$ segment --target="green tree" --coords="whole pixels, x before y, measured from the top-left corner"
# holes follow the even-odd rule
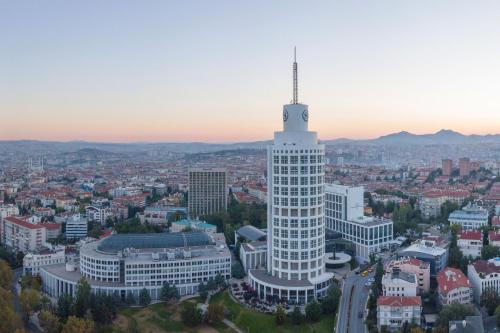
[[[282,305],[280,304],[278,304],[277,308],[276,306],[275,316],[275,320],[277,325],[282,325],[285,323],[286,315],[285,311]]]
[[[26,289],[22,290],[19,297],[19,301],[23,312],[28,319],[30,317],[32,312],[37,310],[40,305],[40,296],[39,292],[33,289]]]
[[[132,292],[128,292],[126,296],[125,302],[127,303],[125,304],[132,305],[136,304],[136,301],[133,293]]]
[[[290,316],[291,318],[292,323],[295,325],[299,325],[303,323],[304,319],[304,317],[299,307],[297,306],[295,306]]]
[[[240,262],[236,261],[232,266],[231,269],[231,273],[233,277],[237,279],[241,279],[244,278],[245,274],[242,264]]]
[[[451,305],[447,305],[443,306],[442,310],[439,312],[437,321],[435,326],[441,326],[445,328],[447,333],[448,329],[448,325],[450,321],[457,320],[464,320],[466,316],[470,316],[476,314],[472,306],[468,304],[451,303]]]
[[[13,273],[11,268],[8,263],[4,260],[0,258],[0,287],[5,288],[3,289],[9,290],[11,287],[13,277]]]
[[[66,321],[69,316],[73,315],[73,299],[71,295],[72,294],[67,294],[65,293],[60,296],[58,300],[57,307],[57,314],[60,319],[64,322]]]
[[[201,323],[201,311],[197,308],[195,304],[191,302],[186,302],[182,308],[181,313],[181,318],[183,323],[188,326],[195,326]]]
[[[139,304],[142,306],[147,306],[151,302],[151,298],[149,292],[146,288],[144,288],[140,291],[139,296]]]
[[[94,322],[90,320],[82,319],[74,316],[70,316],[67,321],[65,325],[64,325],[61,333],[93,333],[95,332],[94,328],[95,328]]]
[[[306,319],[312,322],[315,322],[319,320],[321,316],[322,311],[321,306],[314,298],[313,300],[309,302],[306,306],[305,310],[306,314]]]
[[[484,245],[481,251],[481,258],[484,260],[486,260],[494,258],[500,256],[500,249],[497,247],[490,245]]]
[[[13,296],[10,290],[5,289],[0,286],[0,332],[13,333],[18,329],[23,327],[22,321],[19,315],[15,312],[13,302]]]
[[[496,321],[497,327],[498,328],[500,328],[500,304],[495,310]]]
[[[341,291],[339,287],[336,283],[332,283],[329,287],[326,295],[321,301],[321,305],[323,313],[328,314],[334,314],[337,310],[337,306],[338,306],[341,295]]]
[[[38,316],[40,325],[44,330],[47,333],[59,333],[61,329],[61,325],[57,316],[51,312],[47,310],[42,310]]]
[[[166,301],[164,302],[169,302],[172,300],[178,300],[180,297],[178,290],[175,285],[170,285],[169,283],[165,283],[167,284],[164,284],[161,290],[161,294],[160,296],[161,300]]]
[[[77,317],[82,318],[84,317],[86,313],[89,308],[90,302],[91,287],[83,276],[78,282],[76,288],[76,295],[74,305],[74,313]]]
[[[491,287],[487,287],[482,291],[481,296],[480,302],[481,306],[485,307],[489,315],[492,316],[494,313],[496,309],[500,304],[500,296],[497,292],[495,288]]]

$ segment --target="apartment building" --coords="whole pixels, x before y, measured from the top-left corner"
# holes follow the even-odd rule
[[[468,304],[473,302],[473,290],[472,285],[467,277],[458,269],[450,267],[446,267],[443,271],[439,272],[437,276],[438,290],[438,300],[441,305],[449,305],[454,302],[457,302],[461,304]]]
[[[457,235],[457,245],[465,257],[469,257],[476,258],[481,257],[481,252],[483,245],[483,236],[481,230],[461,230]]]
[[[478,260],[472,264],[468,266],[468,276],[469,280],[473,287],[474,294],[474,298],[475,302],[479,303],[483,291],[487,288],[492,288],[498,292],[496,293],[500,293],[500,258],[487,260]]]
[[[450,214],[448,220],[452,224],[456,224],[460,225],[463,230],[472,230],[479,229],[484,226],[488,226],[488,211],[480,207],[475,204],[470,203],[464,207],[460,210],[455,211]]]
[[[1,242],[13,251],[26,253],[34,251],[42,247],[46,241],[46,229],[43,225],[36,223],[30,223],[21,218],[10,216],[1,220]]]
[[[418,283],[416,275],[412,273],[403,272],[397,268],[393,268],[392,272],[385,273],[382,278],[382,290],[384,296],[416,296],[418,288]]]
[[[228,182],[226,169],[190,169],[189,172],[188,212],[188,213],[191,218],[195,218],[227,210]]]
[[[417,279],[418,283],[418,289],[417,294],[421,294],[430,291],[430,263],[414,258],[404,257],[399,259],[388,262],[385,267],[385,272],[392,272],[396,268],[403,272],[416,274]]]
[[[392,330],[400,329],[404,322],[420,325],[421,321],[422,305],[421,296],[415,296],[403,297],[399,296],[380,296],[377,300],[377,326],[380,331],[383,325]]]

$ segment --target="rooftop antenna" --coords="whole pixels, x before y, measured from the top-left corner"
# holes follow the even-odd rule
[[[296,47],[294,47],[294,54],[293,73],[293,99],[292,103],[295,104],[299,103],[298,102],[298,81],[297,77],[298,71],[297,71],[296,52]]]

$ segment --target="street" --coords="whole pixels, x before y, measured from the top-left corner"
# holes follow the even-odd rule
[[[339,309],[339,313],[336,332],[341,333],[365,333],[365,327],[364,321],[365,313],[365,307],[368,296],[369,290],[365,285],[369,278],[369,277],[373,277],[374,273],[370,273],[366,278],[360,275],[349,275],[344,282],[342,289],[342,295]],[[363,312],[363,318],[359,318],[359,313]],[[351,288],[352,290],[352,298],[351,295]]]

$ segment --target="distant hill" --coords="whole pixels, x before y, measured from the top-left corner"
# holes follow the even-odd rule
[[[28,140],[14,140],[12,141],[0,141],[0,152],[17,152],[22,151],[28,154],[55,153],[73,153],[79,151],[85,155],[101,155],[107,153],[129,153],[155,151],[162,151],[178,153],[196,153],[213,152],[225,150],[252,149],[263,149],[271,144],[272,140],[250,142],[228,143],[176,142],[154,143],[106,143],[79,141],[59,142]],[[408,145],[453,144],[500,143],[500,134],[478,135],[465,135],[455,131],[443,129],[435,133],[419,135],[404,131],[390,134],[368,140],[356,140],[343,138],[328,140],[321,140],[321,143],[328,145],[355,144]]]

